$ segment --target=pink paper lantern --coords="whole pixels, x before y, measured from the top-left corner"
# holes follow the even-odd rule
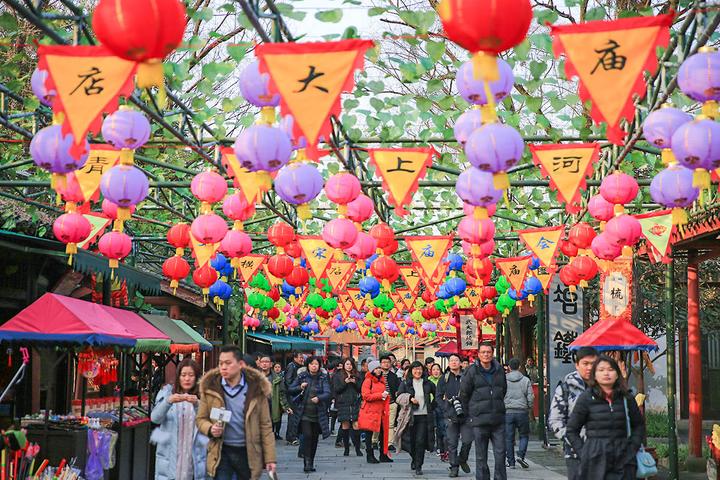
[[[602,260],[613,261],[622,254],[622,247],[610,242],[610,241],[604,232],[594,238],[591,244],[591,249],[593,253],[598,259]]]
[[[630,247],[636,244],[639,240],[642,234],[642,229],[639,221],[633,216],[625,214],[621,214],[607,222],[604,234],[609,242],[617,246],[626,247]]]
[[[460,222],[458,226],[458,233],[461,239],[472,244],[480,244],[487,241],[492,240],[495,234],[495,226],[491,219],[476,219],[467,215]]]
[[[616,172],[604,178],[600,187],[600,193],[606,201],[618,206],[616,209],[617,214],[623,211],[622,205],[629,203],[635,199],[639,191],[639,186],[636,180],[631,176],[616,170]]]
[[[127,234],[116,231],[111,231],[103,235],[98,242],[98,249],[103,255],[109,259],[109,265],[111,269],[117,268],[120,260],[124,259],[132,250],[132,239]]]
[[[345,249],[351,247],[357,239],[358,235],[358,231],[352,221],[344,218],[338,218],[332,220],[325,225],[322,232],[322,237],[325,242],[332,247],[338,249]]]
[[[118,213],[118,206],[105,198],[102,203],[102,211],[104,215],[112,220],[116,220]],[[129,212],[131,216],[134,212],[136,207],[133,205],[129,207]]]
[[[588,211],[592,217],[602,222],[606,222],[614,217],[614,205],[606,200],[602,195],[598,194],[590,198],[588,205]]]
[[[227,224],[223,218],[213,213],[199,215],[191,224],[191,232],[194,238],[199,242],[205,244],[213,244],[221,242],[228,231],[228,227]]]
[[[364,194],[360,193],[355,199],[347,204],[347,209],[346,216],[351,220],[358,223],[362,223],[370,218],[374,212],[374,205],[371,198]]]
[[[339,205],[344,206],[356,199],[361,192],[361,186],[359,180],[353,175],[349,173],[340,173],[330,177],[326,182],[324,187],[326,195],[330,201]]]
[[[376,240],[370,234],[363,232],[358,232],[357,238],[354,244],[350,247],[344,250],[347,255],[353,259],[359,261],[363,261],[372,256],[376,252],[377,246]]]
[[[228,186],[226,180],[216,172],[212,171],[206,171],[195,175],[191,182],[191,193],[202,202],[206,204],[213,204],[218,202],[224,198],[228,191]]]
[[[234,260],[249,254],[252,250],[252,241],[249,235],[243,231],[233,230],[229,230],[225,235],[221,242],[220,249],[222,252],[232,259],[231,263],[235,268],[238,264]]]
[[[53,222],[53,233],[58,240],[66,244],[66,253],[72,256],[77,253],[77,243],[82,242],[90,235],[92,228],[90,223],[81,213],[71,212],[60,216]]]

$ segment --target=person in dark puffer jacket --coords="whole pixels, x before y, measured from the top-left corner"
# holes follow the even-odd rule
[[[473,429],[475,443],[476,461],[476,480],[487,480],[491,478],[487,463],[488,445],[491,440],[493,446],[494,464],[494,472],[493,479],[498,480],[507,480],[505,458],[506,454],[505,437],[505,405],[504,400],[507,390],[507,382],[503,368],[493,357],[494,347],[489,343],[483,341],[478,350],[478,359],[468,369],[461,380],[459,396],[464,410],[467,414],[468,422]]]
[[[591,387],[578,398],[567,425],[566,435],[573,448],[580,456],[580,478],[588,480],[630,480],[636,477],[636,455],[641,445],[645,430],[644,420],[635,400],[629,393],[620,369],[616,361],[610,357],[601,355],[594,364],[590,381]],[[585,427],[586,440],[582,439],[580,432]]]
[[[338,412],[338,420],[341,424],[341,429],[339,432],[344,448],[344,456],[349,456],[350,448],[350,440],[351,436],[357,456],[363,456],[360,447],[360,434],[357,423],[360,405],[360,396],[362,387],[354,359],[351,357],[343,359],[340,363],[342,369],[333,376],[333,389],[335,397],[335,402]]]

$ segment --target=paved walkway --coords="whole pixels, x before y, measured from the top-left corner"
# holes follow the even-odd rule
[[[405,452],[393,455],[394,463],[373,465],[366,463],[365,457],[356,457],[352,448],[350,457],[342,456],[343,450],[334,447],[335,436],[320,442],[315,463],[316,472],[307,475],[302,472],[303,464],[301,459],[297,457],[297,447],[287,446],[285,440],[277,441],[278,457],[278,477],[283,480],[354,480],[359,478],[386,479],[391,480],[414,478],[414,474],[410,468],[410,456]],[[564,463],[557,453],[544,450],[539,441],[531,441],[527,457],[531,468],[523,469],[518,466],[515,470],[508,469],[508,479],[527,480],[564,480]],[[448,464],[442,462],[436,455],[427,453],[423,468],[424,474],[422,478],[426,480],[448,479]],[[460,478],[470,479],[474,478],[474,449],[470,456],[471,474],[460,473]]]

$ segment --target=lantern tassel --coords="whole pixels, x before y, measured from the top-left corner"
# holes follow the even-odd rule
[[[601,221],[599,227],[601,232],[604,232],[605,228],[607,222],[605,221]]]
[[[334,252],[334,258],[339,261],[343,259],[343,253],[342,249],[338,248],[336,248]]]
[[[173,294],[174,296],[179,285],[179,281],[176,279],[172,279],[170,283],[170,288],[174,289],[173,290]]]
[[[160,59],[152,59],[150,60],[139,64],[138,67],[136,79],[138,88],[149,88],[153,86],[158,87],[158,96],[157,100],[158,106],[162,109],[164,109],[166,105],[166,94],[164,86],[164,78],[163,65]]]
[[[713,100],[709,100],[703,104],[701,114],[713,119],[714,120],[718,120],[720,117],[720,106],[717,101]]]
[[[239,220],[235,220],[233,226],[233,230],[236,231],[244,231],[244,226],[243,221]]]
[[[124,220],[116,219],[113,224],[113,231],[122,232],[124,227],[124,222],[122,221]]]
[[[667,166],[676,164],[677,160],[674,154],[670,148],[664,148],[661,152],[661,160],[663,164]]]
[[[587,288],[588,286],[588,284],[586,280],[582,280],[579,282],[579,286],[582,288]]]
[[[312,218],[311,212],[310,209],[309,204],[305,203],[304,203],[297,206],[297,213],[298,217],[302,220],[307,220],[311,218]]]
[[[672,225],[684,225],[688,223],[688,216],[686,211],[684,208],[676,207],[672,209]]]
[[[473,211],[473,216],[475,220],[477,220],[488,219],[489,217],[487,208],[483,207],[478,207],[476,206]]]
[[[508,173],[504,172],[500,172],[493,175],[493,182],[495,190],[501,190],[506,191],[510,186]]]
[[[73,264],[72,263],[72,259],[73,255],[77,254],[77,244],[75,243],[67,243],[66,246],[65,253],[69,255],[68,264],[69,265]]]
[[[693,187],[703,190],[709,189],[711,181],[711,177],[709,172],[704,169],[695,169],[693,176]]]
[[[184,255],[184,249],[182,247],[178,247],[177,246],[175,255],[181,257]]]
[[[347,214],[348,209],[346,204],[341,204],[340,206],[339,204],[337,211],[338,211],[338,215],[342,217],[345,217]]]
[[[485,82],[495,82],[499,80],[500,76],[497,61],[497,56],[480,51],[476,53],[472,56],[474,78],[477,80],[481,80]]]
[[[120,152],[119,160],[119,164],[129,166],[134,165],[134,150],[126,148],[122,148]]]
[[[306,161],[308,160],[307,153],[305,148],[301,148],[296,151],[296,155],[292,162],[293,163],[301,162]]]
[[[624,213],[625,211],[624,205],[620,204],[615,204],[614,207],[614,213],[616,217]]]
[[[271,125],[275,123],[276,119],[276,115],[275,108],[271,106],[262,107],[261,112],[260,124]]]
[[[63,173],[53,173],[51,176],[51,188],[57,192],[60,198],[60,189],[65,189],[67,184],[66,181],[66,175]]]

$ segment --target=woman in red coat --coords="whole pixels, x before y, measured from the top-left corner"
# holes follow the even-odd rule
[[[379,361],[374,360],[369,363],[368,372],[362,386],[362,402],[359,414],[358,425],[359,429],[367,431],[365,437],[366,441],[367,463],[393,462],[388,455],[389,408],[389,394],[386,390],[386,384]],[[380,460],[375,458],[372,446],[372,432],[381,432],[382,445],[381,449]]]

